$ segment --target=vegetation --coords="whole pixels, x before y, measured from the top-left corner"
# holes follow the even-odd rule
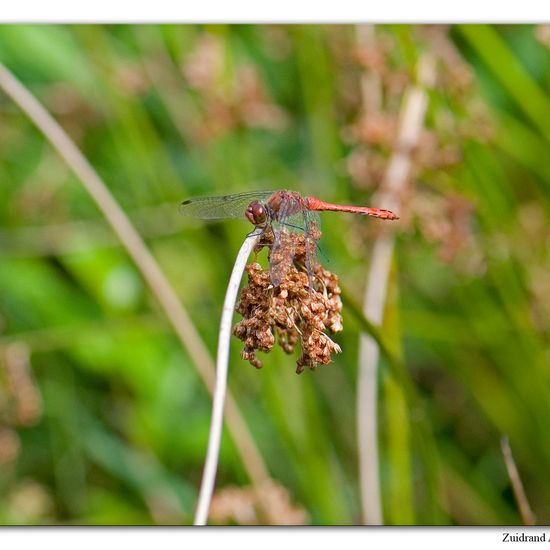
[[[412,150],[412,167],[398,200],[400,216],[382,326],[373,332],[382,346],[379,372],[379,477],[385,524],[520,524],[530,517],[518,507],[500,441],[506,437],[537,524],[550,522],[550,426],[550,124],[550,29],[545,26],[379,26],[369,29],[341,25],[249,26],[0,26],[0,60],[52,114],[90,162],[147,243],[213,357],[216,351],[218,326],[226,286],[238,248],[251,227],[247,220],[192,224],[177,213],[183,198],[263,189],[291,189],[335,202],[379,206],[386,166],[394,153],[404,100],[419,81],[419,63],[432,60],[434,83],[423,87],[428,106],[419,137]],[[0,92],[0,524],[192,524],[208,438],[212,402],[192,356],[181,342],[140,271],[74,173],[13,99]],[[323,213],[320,261],[339,277],[344,294],[343,330],[333,338],[342,349],[331,364],[295,374],[299,349],[289,356],[276,345],[257,370],[239,356],[241,342],[233,338],[228,385],[266,468],[266,473],[225,429],[211,523],[362,524],[356,409],[359,337],[373,328],[360,312],[375,240],[384,222],[340,213]],[[271,479],[259,487],[254,475]]]

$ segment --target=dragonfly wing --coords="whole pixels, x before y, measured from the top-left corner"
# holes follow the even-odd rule
[[[274,236],[274,241],[269,254],[269,266],[271,282],[275,286],[279,286],[289,271],[293,264],[296,246],[296,242],[292,234],[288,227],[277,222],[273,222],[272,229]]]
[[[270,257],[270,271],[272,283],[276,286],[281,282],[292,266],[295,258],[297,241],[296,234],[303,235],[305,250],[305,265],[311,287],[313,282],[312,277],[317,244],[320,234],[320,218],[317,212],[312,212],[305,209],[299,197],[289,195],[279,205],[277,213],[277,219],[272,221],[272,227],[274,239]]]
[[[245,218],[245,213],[246,209],[251,202],[256,200],[261,201],[267,200],[275,191],[253,191],[223,196],[196,198],[183,201],[180,206],[179,211],[183,216],[201,219],[208,219],[212,220],[234,218]]]
[[[304,210],[305,240],[306,264],[306,268],[309,280],[310,289],[313,289],[313,276],[316,254],[317,244],[320,237],[321,223],[319,214],[316,212]]]
[[[303,223],[303,217],[297,214],[289,215],[296,212],[296,205],[292,199],[284,199],[279,204],[276,219],[272,220],[271,226],[274,238],[269,257],[270,267],[270,275],[271,281],[274,286],[278,286],[287,274],[293,264],[296,246],[296,241],[293,234],[298,230],[303,230],[297,224]]]

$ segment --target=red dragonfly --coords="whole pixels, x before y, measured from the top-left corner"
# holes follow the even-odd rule
[[[389,220],[395,220],[399,217],[389,210],[366,207],[334,204],[323,201],[315,197],[302,197],[299,193],[285,190],[276,191],[255,191],[223,196],[198,198],[185,200],[180,207],[180,212],[186,216],[202,219],[221,219],[246,217],[256,228],[263,229],[271,228],[274,236],[270,254],[270,277],[274,286],[278,286],[289,270],[294,256],[295,241],[284,237],[290,232],[303,232],[306,244],[306,265],[311,287],[313,261],[319,235],[320,222],[318,212],[323,211],[347,212]]]

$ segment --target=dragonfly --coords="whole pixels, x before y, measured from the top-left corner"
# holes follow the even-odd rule
[[[293,234],[302,233],[304,237],[306,256],[306,270],[312,287],[312,274],[318,240],[320,236],[320,223],[319,212],[326,211],[344,212],[379,218],[385,220],[397,220],[398,216],[390,210],[360,206],[343,205],[327,202],[312,196],[303,196],[298,192],[286,190],[254,191],[222,196],[194,198],[183,201],[180,206],[180,213],[187,217],[209,220],[219,220],[233,218],[245,218],[263,232],[271,231],[273,236],[269,258],[271,282],[275,288],[279,286],[292,265],[296,248],[296,240],[288,237]]]

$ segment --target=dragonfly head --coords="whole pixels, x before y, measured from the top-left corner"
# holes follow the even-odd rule
[[[245,214],[248,220],[254,225],[258,227],[265,226],[268,220],[267,212],[265,206],[261,202],[257,201],[252,201],[248,206],[246,210]]]

